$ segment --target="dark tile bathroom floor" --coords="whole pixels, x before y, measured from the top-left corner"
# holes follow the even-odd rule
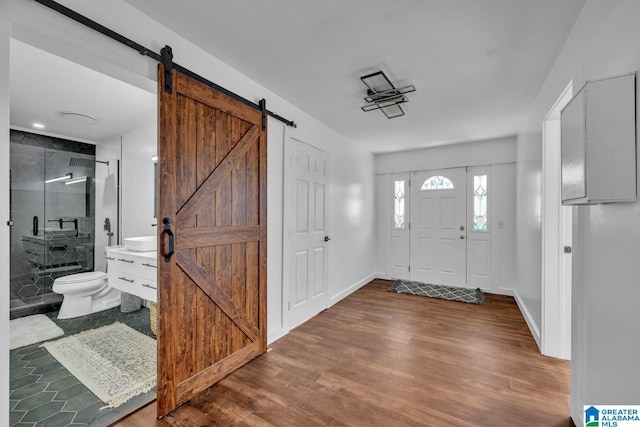
[[[155,388],[134,398],[117,408],[100,409],[106,405],[101,401],[63,367],[63,366],[38,343],[10,351],[10,425],[28,427],[87,426],[107,426],[132,411],[155,399],[156,395]],[[46,314],[65,332],[64,336],[74,335],[79,332],[118,322],[123,323],[142,333],[155,338],[150,328],[149,309],[144,307],[137,311],[129,313],[120,313],[120,306],[112,309],[75,319],[57,320],[57,311]]]

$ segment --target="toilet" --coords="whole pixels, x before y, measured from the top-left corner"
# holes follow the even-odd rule
[[[63,295],[63,301],[58,315],[58,319],[68,319],[87,315],[112,308],[120,305],[121,299],[121,294],[119,290],[108,286],[107,281],[107,273],[97,271],[74,274],[55,279],[52,289],[55,292]]]

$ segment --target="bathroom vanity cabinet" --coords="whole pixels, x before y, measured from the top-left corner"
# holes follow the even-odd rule
[[[107,248],[107,264],[108,284],[112,287],[124,292],[138,296],[146,300],[157,302],[157,252],[139,252],[131,251],[125,248]]]

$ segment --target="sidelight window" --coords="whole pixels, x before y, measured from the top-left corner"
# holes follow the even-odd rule
[[[394,183],[394,229],[405,229],[405,180],[395,180]]]
[[[473,200],[474,205],[473,228],[474,231],[487,231],[487,174],[483,175],[475,175],[473,182]]]

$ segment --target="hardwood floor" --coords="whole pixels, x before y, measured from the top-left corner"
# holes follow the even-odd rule
[[[150,405],[115,425],[123,427],[170,426],[226,426],[230,425],[283,426],[539,426],[559,427],[571,426],[567,399],[570,391],[570,363],[541,355],[512,297],[487,295],[484,306],[385,292],[391,281],[374,280],[363,288],[294,330],[271,346],[271,350],[229,376],[161,420],[155,420],[155,404]]]

